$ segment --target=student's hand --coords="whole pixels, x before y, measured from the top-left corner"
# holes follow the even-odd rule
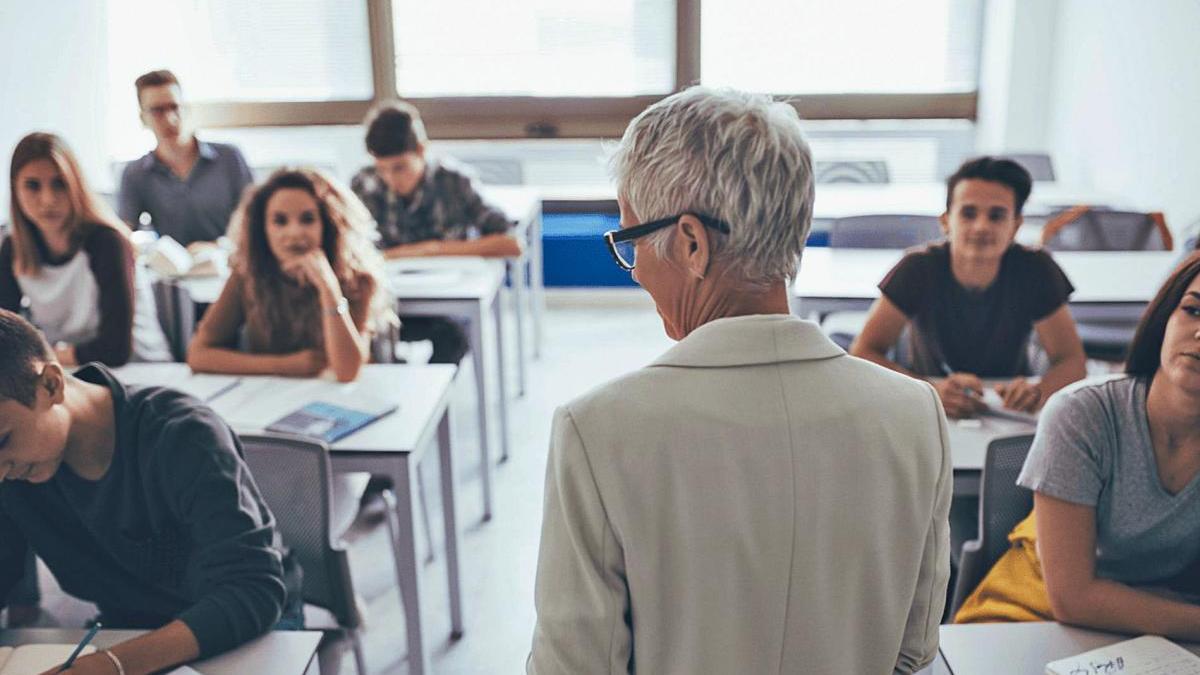
[[[953,373],[943,379],[933,383],[948,417],[953,418],[971,417],[985,409],[982,400],[983,383],[976,375],[969,373]]]
[[[109,658],[100,652],[96,652],[77,658],[70,668],[61,672],[68,675],[118,675],[118,670]],[[41,675],[52,675],[59,672],[58,667],[46,671]]]
[[[320,249],[316,249],[302,256],[290,261],[283,266],[283,271],[297,279],[300,283],[311,285],[323,296],[329,295],[340,298],[341,294],[340,285],[324,252]]]
[[[1009,382],[995,385],[995,391],[1001,396],[1005,408],[1023,412],[1033,412],[1040,406],[1042,398],[1042,393],[1039,385],[1028,382],[1025,378],[1018,377]]]
[[[281,362],[280,374],[299,377],[312,377],[317,375],[326,368],[326,357],[323,350],[310,349],[301,350],[280,356]]]

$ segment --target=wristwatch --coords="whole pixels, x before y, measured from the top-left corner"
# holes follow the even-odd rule
[[[333,317],[343,315],[347,313],[349,309],[349,305],[348,300],[342,296],[334,307],[322,309],[325,316]]]

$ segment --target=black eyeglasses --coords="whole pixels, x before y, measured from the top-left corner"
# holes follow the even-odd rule
[[[632,271],[635,266],[635,250],[634,240],[675,224],[684,215],[693,215],[707,227],[725,234],[730,234],[730,226],[723,221],[706,215],[685,212],[680,214],[625,228],[605,232],[603,236],[610,252],[618,266],[627,271]]]

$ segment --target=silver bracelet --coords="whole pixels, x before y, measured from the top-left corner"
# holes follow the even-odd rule
[[[121,662],[113,652],[107,649],[105,649],[100,652],[108,657],[108,658],[116,668],[118,675],[126,675],[125,671]]]
[[[325,316],[334,317],[346,314],[349,309],[349,301],[343,296],[334,307],[328,308],[324,308],[322,311]]]

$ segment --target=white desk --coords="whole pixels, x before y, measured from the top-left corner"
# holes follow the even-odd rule
[[[424,568],[416,555],[414,499],[419,493],[418,468],[423,455],[436,436],[440,466],[452,638],[463,634],[460,573],[458,554],[460,540],[457,524],[448,404],[456,367],[449,365],[416,366],[388,364],[370,364],[364,367],[356,381],[344,384],[328,380],[254,376],[229,376],[231,381],[240,379],[240,383],[208,403],[238,433],[258,433],[271,423],[313,400],[340,401],[352,407],[357,397],[395,402],[399,409],[331,445],[331,463],[336,472],[363,471],[390,476],[394,482],[401,533],[397,554],[401,571],[398,578],[405,611],[410,672],[431,673],[422,626],[421,576]],[[131,364],[114,371],[123,382],[169,386],[185,381],[190,372],[185,364],[170,363],[164,364]]]
[[[516,259],[506,259],[506,265],[511,276],[515,296],[517,339],[519,353],[518,390],[521,395],[525,393],[527,375],[525,318],[527,313],[532,316],[532,352],[535,358],[540,357],[544,331],[544,297],[542,227],[542,200],[538,189],[522,186],[485,186],[482,192],[485,199],[499,208],[516,224],[516,233],[524,243],[522,254]]]
[[[475,375],[480,431],[481,461],[485,487],[485,520],[491,517],[490,467],[492,423],[491,408],[488,404],[487,367],[495,363],[498,375],[499,429],[502,461],[509,457],[508,371],[505,353],[501,306],[504,270],[499,261],[473,257],[423,257],[387,261],[388,286],[398,302],[400,315],[423,316],[449,316],[466,320],[470,326],[468,338],[471,349]],[[491,325],[492,339],[486,339],[485,334]]]
[[[1178,257],[1178,253],[1171,251],[1120,251],[1116,252],[1057,252],[1052,255],[1076,289],[1068,303],[1075,320],[1136,322],[1147,304],[1154,296]],[[811,247],[804,251],[793,293],[801,315],[823,315],[836,311],[865,311],[880,296],[877,285],[904,254],[902,250]]]
[[[315,631],[273,631],[223,654],[190,664],[191,668],[205,675],[244,675],[248,673],[279,675],[303,675],[312,667],[315,672],[315,654],[323,633]],[[0,646],[15,646],[27,644],[77,644],[87,631],[80,629],[35,629],[0,630]],[[101,630],[90,643],[100,649],[107,648],[141,635],[147,631],[131,630]]]
[[[1125,640],[1131,637],[1065,626],[1054,622],[1032,622],[1028,623],[1009,623],[944,625],[940,627],[940,657],[953,675],[998,675],[1043,673],[1046,663]],[[1200,655],[1200,644],[1184,644],[1191,651]],[[930,672],[939,672],[935,666]]]
[[[488,402],[487,365],[495,363],[498,376],[499,429],[502,461],[509,456],[508,373],[502,322],[504,268],[500,261],[474,257],[454,257],[411,258],[389,261],[386,266],[389,288],[398,302],[400,314],[423,316],[447,316],[464,319],[469,323],[468,338],[475,372],[481,451],[483,457],[484,519],[490,519],[492,512],[490,460],[492,430],[497,428]],[[179,278],[171,283],[179,294],[175,314],[185,324],[180,331],[189,337],[194,329],[194,306],[211,304],[217,299],[225,282],[222,277]],[[492,339],[485,339],[485,334],[494,325]]]

